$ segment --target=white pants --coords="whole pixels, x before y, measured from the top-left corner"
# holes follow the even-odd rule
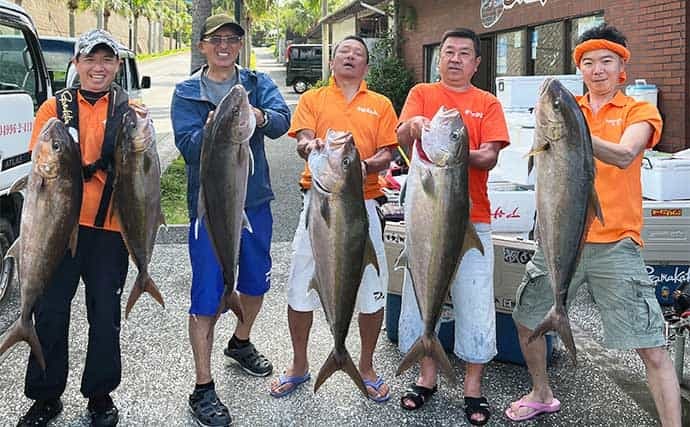
[[[470,249],[461,260],[460,266],[451,285],[451,296],[454,313],[454,353],[461,359],[471,363],[487,363],[497,354],[493,277],[494,258],[490,224],[473,223],[484,248],[484,256],[475,248]],[[401,311],[399,321],[399,349],[404,353],[408,351],[424,330],[423,322],[409,275],[406,270],[402,291]],[[440,325],[436,325],[437,332]]]
[[[310,190],[305,193],[303,207],[292,245],[293,252],[288,282],[288,304],[293,310],[301,312],[310,312],[322,305],[316,291],[308,288],[314,273],[314,261],[309,233],[306,227],[306,214],[311,192]],[[388,273],[380,220],[376,211],[376,200],[365,200],[369,224],[369,235],[373,244],[379,268],[379,275],[371,264],[366,267],[363,275],[357,298],[356,307],[359,312],[367,314],[375,313],[385,306],[388,282]]]

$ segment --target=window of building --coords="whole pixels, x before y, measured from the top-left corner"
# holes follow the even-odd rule
[[[570,52],[576,46],[577,40],[583,33],[589,29],[604,23],[604,18],[601,14],[596,16],[588,16],[571,20],[570,31]],[[568,72],[572,74],[576,73],[577,69],[572,60],[568,60]]]
[[[425,46],[424,49],[425,73],[424,78],[426,82],[436,82],[440,80],[439,68],[438,68],[440,57],[440,44],[434,44],[436,45]]]
[[[564,69],[565,52],[564,43],[564,31],[565,23],[563,21],[537,26],[531,29],[531,46],[529,58],[529,62],[530,74],[537,75],[554,75],[563,73]]]
[[[519,30],[498,34],[496,40],[496,76],[513,76],[526,74],[525,65],[525,55],[524,46],[525,30]]]

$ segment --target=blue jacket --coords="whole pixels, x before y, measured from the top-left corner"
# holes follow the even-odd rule
[[[290,111],[276,85],[267,74],[239,68],[240,82],[249,94],[249,100],[252,105],[265,111],[269,122],[266,127],[256,129],[250,140],[250,145],[254,160],[254,174],[249,176],[245,207],[255,207],[274,199],[274,195],[271,187],[269,169],[264,147],[264,135],[275,140],[287,132],[290,121]],[[176,85],[172,100],[171,117],[176,146],[183,156],[186,163],[187,185],[187,200],[190,219],[196,218],[199,187],[199,177],[200,157],[205,123],[209,112],[217,106],[201,96],[201,73],[205,67],[186,80]]]

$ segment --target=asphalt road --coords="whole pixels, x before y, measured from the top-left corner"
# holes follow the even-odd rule
[[[375,367],[392,388],[392,400],[380,405],[363,398],[346,375],[336,372],[315,395],[312,391],[313,380],[290,396],[276,400],[267,393],[270,378],[250,378],[235,365],[225,366],[222,350],[234,327],[234,317],[226,314],[217,325],[212,365],[219,396],[229,407],[238,426],[329,426],[333,425],[366,426],[383,425],[466,426],[462,401],[462,384],[452,385],[441,379],[439,391],[420,412],[402,411],[398,404],[399,395],[416,376],[415,368],[396,378],[394,373],[401,359],[396,347],[382,330],[375,356]],[[128,320],[122,323],[123,380],[113,397],[121,412],[121,426],[193,426],[186,402],[194,384],[193,365],[187,333],[190,271],[186,244],[157,244],[150,271],[166,299],[166,309],[161,309],[151,298],[143,297]],[[601,349],[600,320],[584,292],[571,312],[579,353],[577,368],[573,366],[563,351],[557,347],[549,372],[554,392],[563,404],[560,412],[522,425],[587,426],[653,426],[659,423],[644,384],[644,368],[632,352],[612,352]],[[290,362],[291,350],[286,312],[286,283],[291,252],[290,243],[300,208],[297,180],[302,164],[294,152],[294,141],[285,137],[266,143],[276,198],[272,208],[275,216],[272,285],[253,331],[252,340],[273,362],[278,374]],[[70,337],[71,372],[63,399],[65,409],[52,425],[65,426],[88,426],[86,401],[79,392],[80,378],[84,363],[88,325],[85,314],[83,292],[81,287],[73,303]],[[485,371],[483,383],[493,414],[490,425],[503,426],[514,425],[503,415],[506,405],[529,390],[529,375],[524,367],[491,361]],[[0,426],[13,425],[32,403],[22,393],[28,346],[20,345],[12,349],[0,364]],[[171,91],[175,82],[185,77],[188,68],[186,55],[143,63],[142,74],[151,74],[154,86],[150,98],[145,98],[155,115],[159,136],[165,136],[165,91]],[[322,314],[318,311],[312,330],[309,349],[311,371],[314,376],[332,348],[332,339]],[[258,67],[269,72],[282,87],[281,66],[274,63],[266,51],[258,51]],[[10,289],[8,296],[0,305],[0,319],[12,314],[12,300],[16,305],[17,289]],[[360,352],[355,320],[347,344],[354,358]],[[158,147],[173,152],[171,139],[160,138]],[[129,292],[137,269],[131,265],[125,292]],[[462,379],[463,363],[452,357],[456,373]],[[297,98],[286,89],[286,98],[293,106]]]

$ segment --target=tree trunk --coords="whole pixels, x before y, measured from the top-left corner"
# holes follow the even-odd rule
[[[133,17],[133,45],[132,50],[136,56],[137,52],[138,54],[138,20],[139,16],[140,15],[136,14]]]
[[[69,37],[75,37],[75,10],[70,8],[69,11]]]
[[[108,27],[109,19],[111,15],[111,12],[109,8],[105,7],[104,6],[103,13],[103,29],[106,31],[108,31]]]
[[[211,15],[212,5],[210,0],[193,0],[192,19],[191,55],[191,63],[190,72],[194,72],[204,64],[205,60],[203,56],[200,52],[198,46],[200,39],[201,31],[204,22],[207,17]]]
[[[148,39],[147,44],[148,54],[152,53],[153,49],[153,33],[152,35],[153,28],[152,21],[150,17],[147,17],[148,27]]]
[[[97,29],[103,29],[103,8],[101,7],[99,7],[97,11],[94,12],[96,16],[97,20]]]

